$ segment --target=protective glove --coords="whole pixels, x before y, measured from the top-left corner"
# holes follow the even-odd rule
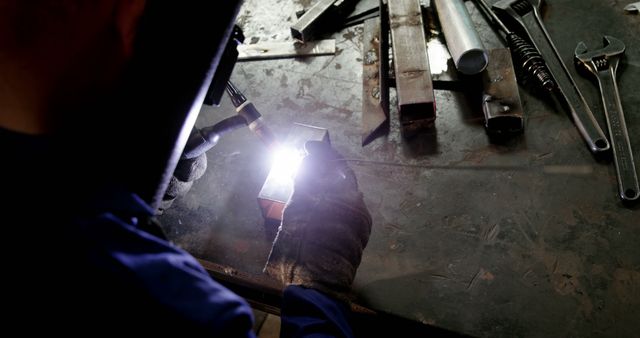
[[[182,159],[179,161],[163,197],[163,198],[157,214],[161,214],[170,207],[177,198],[186,195],[195,181],[202,177],[206,171],[207,165],[207,157],[206,152],[204,152],[196,157],[188,159]]]
[[[355,175],[340,155],[326,142],[311,141],[305,144],[307,155],[301,165],[295,180],[293,193],[284,210],[282,220],[265,269],[266,273],[278,279],[286,285],[292,284],[315,289],[341,300],[348,301],[350,288],[361,260],[362,253],[368,241],[372,223],[371,218],[358,187]]]

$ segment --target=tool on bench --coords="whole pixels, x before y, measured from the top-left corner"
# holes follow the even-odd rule
[[[570,111],[572,118],[585,142],[593,153],[599,153],[609,150],[610,145],[587,103],[577,86],[557,50],[541,18],[539,10],[542,4],[542,0],[502,0],[495,3],[492,7],[506,24],[512,23],[525,33],[544,58],[551,73],[557,84],[558,91]]]
[[[588,51],[585,42],[580,42],[575,50],[576,65],[590,74],[595,75],[598,81],[607,122],[611,146],[613,150],[614,159],[618,180],[619,194],[621,199],[625,201],[636,201],[640,196],[640,190],[633,155],[618,88],[616,74],[620,59],[625,51],[625,46],[623,42],[611,36],[604,36],[605,47],[594,51]]]
[[[479,7],[486,17],[491,23],[505,34],[505,40],[512,53],[512,56],[518,68],[520,77],[523,83],[528,83],[533,79],[538,86],[548,91],[554,90],[556,86],[555,82],[548,69],[542,56],[534,46],[514,32],[509,29],[498,17],[489,6],[485,0],[475,0]]]

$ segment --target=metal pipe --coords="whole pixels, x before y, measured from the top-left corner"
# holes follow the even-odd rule
[[[463,0],[434,0],[433,2],[437,12],[442,29],[444,33],[448,48],[458,71],[464,74],[471,75],[480,73],[485,69],[488,63],[488,55],[473,24]]]

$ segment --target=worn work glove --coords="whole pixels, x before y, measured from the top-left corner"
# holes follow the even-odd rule
[[[283,217],[266,266],[264,271],[287,285],[293,284],[315,289],[347,302],[350,288],[361,260],[362,253],[368,241],[371,229],[371,217],[364,203],[362,194],[358,189],[356,177],[343,159],[328,143],[313,141],[305,144],[308,156],[303,160],[294,184],[294,191],[284,210]]]

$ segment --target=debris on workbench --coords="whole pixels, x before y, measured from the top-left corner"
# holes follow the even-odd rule
[[[311,41],[305,43],[295,42],[291,41],[285,42],[267,42],[252,44],[242,44],[237,47],[239,55],[237,61],[248,61],[285,58],[312,56],[330,55],[334,55],[336,51],[336,43],[334,39],[329,39],[325,40]]]

